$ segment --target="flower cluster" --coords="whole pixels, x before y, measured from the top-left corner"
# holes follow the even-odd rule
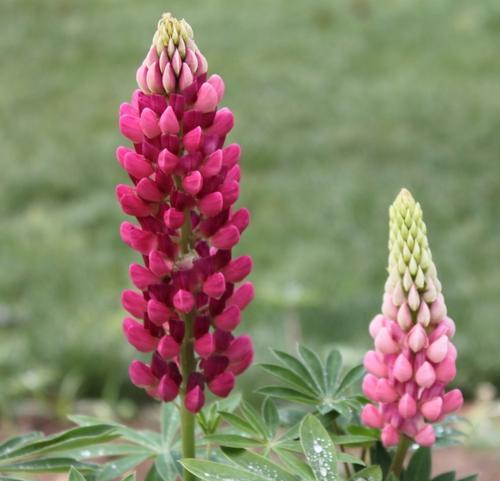
[[[457,352],[451,340],[455,332],[454,321],[449,318],[435,267],[428,244],[421,208],[408,191],[403,189],[390,209],[389,276],[386,284],[381,313],[372,320],[369,329],[370,334],[374,340],[375,350],[367,353],[364,359],[364,366],[368,372],[363,381],[363,393],[378,405],[369,404],[364,407],[361,417],[366,426],[382,429],[381,436],[384,445],[389,446],[397,444],[402,433],[424,447],[435,443],[435,433],[431,423],[439,421],[446,415],[460,408],[463,402],[462,394],[457,388],[445,393],[445,386],[455,378]]]
[[[205,387],[218,396],[226,397],[234,386],[235,377],[249,366],[253,357],[252,343],[248,336],[235,337],[232,332],[240,324],[242,312],[255,296],[251,282],[240,283],[251,272],[252,260],[247,256],[232,258],[232,250],[249,223],[249,211],[244,208],[236,210],[232,208],[239,196],[240,166],[240,147],[236,144],[222,146],[234,122],[232,111],[217,107],[224,94],[224,82],[218,75],[207,76],[207,62],[196,46],[191,28],[184,20],[179,21],[166,13],[160,20],[150,51],[137,72],[138,89],[133,93],[131,101],[120,106],[119,126],[122,134],[134,144],[133,148],[121,147],[117,148],[117,160],[132,180],[132,185],[118,184],[116,194],[123,212],[137,218],[138,225],[124,221],[120,229],[121,238],[128,246],[142,254],[144,264],[132,264],[129,271],[132,282],[139,291],[125,290],[122,296],[122,305],[133,317],[124,318],[123,327],[126,338],[138,351],[153,354],[149,364],[136,360],[130,365],[129,372],[132,382],[153,396],[166,402],[174,400],[180,393],[187,409],[195,413],[203,407]]]

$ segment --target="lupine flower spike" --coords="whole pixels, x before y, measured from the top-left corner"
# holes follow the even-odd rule
[[[376,404],[365,405],[361,416],[363,423],[372,428],[381,428],[381,440],[386,447],[398,444],[401,435],[405,435],[424,447],[435,443],[435,432],[432,425],[461,407],[463,400],[461,392],[456,388],[446,393],[445,386],[455,378],[457,352],[451,340],[455,332],[455,323],[447,315],[447,311],[426,235],[426,227],[423,221],[421,207],[407,190],[403,189],[390,208],[389,275],[385,288],[381,313],[370,322],[369,330],[376,348],[365,355],[364,362],[367,373],[363,382],[363,393]]]
[[[253,261],[247,256],[232,258],[232,250],[249,223],[249,212],[246,208],[234,209],[240,191],[240,148],[238,144],[223,145],[234,121],[232,112],[226,108],[217,108],[224,95],[224,82],[219,75],[207,76],[207,62],[194,42],[192,28],[183,20],[178,20],[167,13],[160,20],[150,49],[136,76],[139,87],[132,95],[131,101],[120,106],[119,126],[123,135],[133,143],[133,148],[121,147],[117,148],[117,160],[132,180],[131,185],[119,184],[115,192],[124,212],[137,218],[138,223],[123,222],[119,231],[125,244],[142,254],[143,263],[130,265],[130,277],[137,290],[124,290],[122,297],[123,307],[131,314],[123,322],[125,337],[138,351],[152,354],[150,363],[134,360],[128,369],[132,382],[156,398],[166,402],[174,400],[181,394],[184,405],[191,412],[198,412],[204,404],[206,387],[217,396],[226,397],[234,387],[235,377],[248,367],[254,355],[249,336],[234,337],[233,331],[241,322],[242,312],[255,296],[251,282],[241,283],[251,271]]]

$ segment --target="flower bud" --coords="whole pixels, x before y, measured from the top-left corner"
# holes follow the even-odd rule
[[[224,331],[231,331],[235,329],[239,324],[241,320],[241,312],[239,308],[234,305],[230,305],[220,314],[215,317],[214,322],[216,327]]]
[[[227,306],[236,305],[240,310],[244,310],[247,305],[252,301],[255,295],[253,284],[250,282],[246,282],[240,286],[232,295],[227,302]]]
[[[444,395],[443,404],[443,413],[448,414],[454,412],[458,410],[462,407],[463,403],[463,395],[459,389],[453,389]]]
[[[203,285],[203,292],[210,297],[218,299],[224,294],[226,287],[225,279],[222,273],[218,272],[208,277],[205,281]]]
[[[191,195],[195,195],[201,190],[203,183],[203,177],[199,171],[194,171],[186,175],[182,181],[182,185],[184,189],[187,193]]]
[[[409,334],[407,339],[408,345],[413,352],[418,352],[427,347],[428,345],[428,339],[424,329],[421,324],[416,324],[412,329]]]
[[[139,118],[131,115],[121,115],[119,121],[119,126],[121,133],[135,144],[141,143],[143,139],[143,133],[139,123]]]
[[[222,150],[218,149],[209,155],[205,161],[200,169],[201,174],[202,173],[203,177],[207,178],[212,177],[216,175],[220,172],[222,167],[223,157]]]
[[[150,163],[141,155],[137,154],[134,152],[128,152],[124,157],[124,163],[123,165],[125,169],[131,176],[139,179],[150,175],[153,173],[153,169]]]
[[[188,392],[185,398],[185,405],[187,409],[191,412],[196,413],[200,411],[204,404],[205,400],[203,391],[200,386],[196,386]]]
[[[145,290],[151,285],[158,284],[161,280],[148,269],[138,264],[131,264],[129,268],[129,272],[131,279],[133,283],[137,288],[141,290]]]
[[[183,313],[187,313],[191,312],[194,307],[194,303],[195,303],[193,295],[188,291],[181,289],[176,292],[173,298],[173,303],[175,308],[179,311]]]
[[[138,322],[130,318],[125,318],[123,322],[123,331],[129,343],[135,347],[138,351],[143,352],[150,352],[155,350],[158,343],[158,339],[150,335],[148,331]]]
[[[145,136],[151,139],[156,137],[161,134],[161,130],[159,126],[159,119],[156,113],[152,110],[146,107],[141,113],[139,123],[142,130]]]
[[[171,106],[168,106],[165,110],[161,116],[159,120],[159,126],[162,133],[167,134],[178,134],[180,127],[178,120]]]
[[[370,404],[366,404],[363,408],[361,412],[361,419],[364,424],[371,428],[378,429],[382,428],[384,423],[382,415],[378,409],[374,405]]]
[[[446,335],[440,337],[429,346],[426,353],[428,359],[434,363],[438,363],[442,361],[446,356],[448,352],[448,339]]]
[[[378,351],[385,354],[393,354],[399,352],[399,347],[396,341],[392,337],[389,331],[386,327],[383,327],[376,336],[375,341],[375,346]]]
[[[231,261],[228,265],[224,267],[222,271],[227,281],[233,283],[239,282],[249,275],[252,269],[253,264],[252,260],[250,256],[241,256],[236,259]]]
[[[173,266],[172,261],[162,252],[158,250],[152,250],[149,255],[149,267],[152,273],[161,278],[171,273]]]
[[[420,445],[425,447],[432,446],[435,442],[436,438],[434,430],[431,425],[425,425],[415,436],[415,441]]]
[[[386,364],[384,363],[383,356],[381,353],[373,351],[369,351],[365,354],[363,363],[366,370],[371,373],[378,377],[386,377],[388,372]]]
[[[389,447],[397,445],[399,442],[400,437],[398,432],[391,424],[387,424],[383,429],[381,433],[381,439],[384,445],[384,446]]]
[[[213,334],[207,333],[195,340],[194,346],[195,352],[202,358],[206,358],[210,356],[215,350],[215,340]]]
[[[178,157],[165,148],[159,153],[158,160],[158,166],[164,173],[169,174],[174,171],[179,161]]]
[[[219,192],[214,192],[207,195],[200,200],[198,204],[200,212],[204,215],[208,217],[213,217],[217,215],[222,211],[223,207],[223,195]]]
[[[233,128],[234,122],[234,116],[232,112],[227,108],[222,108],[216,112],[212,125],[205,130],[208,135],[216,135],[221,137],[226,135]]]
[[[200,127],[197,127],[186,134],[185,135],[183,141],[185,149],[190,153],[195,153],[200,146],[202,139],[202,131]]]
[[[174,208],[171,208],[165,211],[163,219],[167,227],[171,229],[177,229],[181,227],[184,223],[185,218],[183,212],[179,211]]]
[[[417,409],[416,403],[414,398],[408,394],[404,394],[400,399],[398,405],[398,410],[400,414],[404,419],[408,419],[413,417],[416,413]]]
[[[422,404],[420,410],[423,416],[428,420],[432,422],[436,421],[441,415],[443,406],[443,399],[439,396],[433,398],[426,402]]]
[[[208,383],[208,388],[216,395],[223,398],[227,397],[234,387],[235,383],[235,377],[233,373],[229,372],[223,372],[217,376]]]
[[[157,325],[162,325],[169,320],[169,319],[173,314],[171,310],[167,306],[161,302],[154,299],[150,299],[147,304],[147,311],[150,321]]]
[[[179,354],[180,348],[179,344],[175,341],[173,337],[167,335],[162,337],[158,345],[157,349],[159,353],[163,359],[170,359],[174,358]]]
[[[413,369],[411,363],[405,355],[401,353],[398,356],[396,360],[393,368],[393,372],[394,376],[399,382],[403,383],[411,379],[413,374]]]
[[[210,83],[206,82],[201,85],[198,94],[197,99],[193,108],[203,113],[214,111],[217,105],[218,101],[218,96],[216,91]]]
[[[240,237],[240,233],[237,228],[233,225],[228,225],[230,226],[220,228],[211,239],[212,245],[218,249],[222,249],[226,250],[230,249],[239,242]]]
[[[174,382],[166,373],[161,379],[158,388],[158,393],[162,401],[167,402],[173,401],[179,393],[179,387],[176,382]]]
[[[418,369],[415,375],[415,379],[418,385],[422,387],[426,387],[427,388],[433,385],[436,380],[436,373],[434,369],[429,362],[425,361]]]
[[[133,384],[139,387],[146,387],[154,385],[156,383],[156,379],[152,373],[151,374],[151,369],[147,365],[140,361],[134,360],[130,365],[128,370],[130,378]]]
[[[128,311],[132,315],[137,318],[142,319],[146,310],[147,303],[143,296],[143,295],[131,290],[124,290],[121,299],[124,309]]]

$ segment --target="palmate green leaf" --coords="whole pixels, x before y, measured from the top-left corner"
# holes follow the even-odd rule
[[[308,371],[315,383],[319,392],[326,394],[326,377],[325,370],[317,354],[305,346],[299,344],[298,351],[304,365]]]
[[[379,430],[362,426],[355,425],[351,425],[346,427],[346,430],[348,434],[354,435],[358,435],[367,436],[372,438],[376,441],[379,437]]]
[[[147,430],[135,430],[124,425],[113,421],[106,421],[106,424],[115,428],[117,433],[122,437],[130,441],[143,446],[149,449],[161,452],[162,445],[161,434]],[[67,417],[73,422],[81,427],[101,425],[103,421],[93,416],[82,415],[72,415]]]
[[[449,471],[451,472],[446,472],[439,475],[433,478],[432,481],[455,481],[456,477],[456,472],[454,471]]]
[[[57,434],[39,439],[37,438],[14,449],[7,454],[0,456],[0,461],[9,458],[11,459],[36,453],[37,455],[42,453],[47,454],[94,444],[111,440],[117,437],[118,434],[113,426],[103,424],[90,426],[74,428]]]
[[[365,371],[363,366],[359,365],[349,370],[342,380],[336,392],[338,396],[346,391],[356,383],[361,380],[363,376]]]
[[[318,401],[317,399],[306,395],[296,390],[290,388],[279,386],[265,386],[256,390],[256,392],[259,394],[276,398],[288,401],[297,402],[310,405],[316,405]]]
[[[312,389],[306,380],[298,375],[293,371],[289,368],[273,364],[259,364],[263,369],[279,379],[293,388],[308,396],[315,398],[318,397],[318,391]]]
[[[63,451],[64,455],[70,457],[80,459],[90,459],[107,456],[119,456],[137,454],[152,454],[157,452],[155,451],[149,450],[142,446],[133,444],[115,443],[106,443],[102,444],[98,444],[91,446],[87,446],[83,448],[79,448],[66,451]]]
[[[162,481],[162,479],[158,473],[156,469],[156,468],[155,464],[153,464],[147,473],[144,481]]]
[[[338,462],[341,463],[346,463],[353,464],[361,466],[366,466],[366,463],[361,459],[360,458],[350,454],[349,453],[339,452],[338,455]]]
[[[174,458],[171,453],[161,453],[155,460],[155,467],[158,474],[163,481],[174,481],[180,474],[177,461]]]
[[[7,476],[1,476],[0,474],[0,481],[27,481],[20,478],[9,477]]]
[[[457,481],[476,481],[478,477],[478,474],[474,474],[466,477],[459,480]]]
[[[317,481],[339,481],[337,453],[333,442],[328,433],[317,418],[310,414],[303,419],[300,428],[300,438],[304,453]]]
[[[210,461],[195,459],[185,459],[180,462],[185,468],[197,477],[205,481],[270,481],[263,477],[259,476],[240,467],[232,466]]]
[[[135,481],[136,479],[136,473],[134,472],[128,475],[123,478],[122,477],[122,481]]]
[[[241,417],[232,413],[220,412],[221,418],[226,421],[234,427],[239,430],[251,436],[258,437],[259,433],[254,429],[250,423]]]
[[[206,436],[206,440],[220,444],[222,446],[237,448],[243,448],[262,447],[263,443],[261,441],[243,436],[231,434],[221,434],[215,435]]]
[[[314,478],[314,475],[309,465],[301,459],[294,454],[289,451],[285,449],[278,448],[274,448],[273,452],[277,454],[284,465],[287,468],[292,472],[297,473],[301,479],[310,480]]]
[[[316,384],[314,380],[310,374],[307,368],[297,359],[293,356],[285,352],[277,350],[271,350],[274,356],[286,367],[292,371],[306,382],[310,389],[319,394],[320,393]]]
[[[261,411],[261,415],[267,429],[268,439],[274,439],[275,436],[280,423],[280,419],[278,411],[275,405],[271,398],[266,398],[262,405]]]
[[[71,467],[68,478],[68,481],[87,481],[83,475],[77,469],[73,467]]]
[[[431,452],[430,448],[425,447],[421,447],[416,450],[411,458],[405,473],[405,481],[429,481],[431,477],[432,463],[431,456]]]
[[[43,438],[43,433],[36,431],[10,438],[1,444],[0,445],[0,457],[5,457],[9,455],[13,451],[35,440]]]
[[[136,467],[151,456],[151,454],[143,455],[135,455],[127,456],[114,460],[110,461],[103,465],[102,470],[100,470],[97,477],[97,481],[109,481]]]
[[[260,415],[249,403],[243,402],[240,407],[241,413],[248,423],[261,435],[263,439],[267,439],[267,429]]]
[[[244,449],[226,448],[222,448],[222,451],[229,460],[241,467],[265,479],[272,481],[278,480],[283,481],[297,481],[294,476],[275,463],[257,454],[248,451]]]
[[[359,471],[353,475],[350,479],[350,481],[364,481],[368,480],[373,481],[382,481],[383,479],[382,469],[378,466],[370,466]]]
[[[72,467],[74,467],[83,473],[89,473],[95,471],[99,468],[99,465],[88,463],[80,462],[70,458],[59,457],[49,458],[0,465],[0,472],[13,472],[36,473],[67,472]]]
[[[342,365],[342,356],[338,350],[334,350],[329,353],[326,362],[327,390],[328,394],[332,394],[336,391],[340,373]]]
[[[332,440],[335,444],[342,445],[348,445],[353,446],[364,445],[369,444],[376,441],[377,439],[376,437],[364,435],[356,435],[347,434],[343,435],[331,435]]]
[[[161,409],[161,424],[162,442],[164,447],[170,447],[173,443],[178,432],[180,427],[180,418],[179,413],[176,407],[171,403],[163,403]]]

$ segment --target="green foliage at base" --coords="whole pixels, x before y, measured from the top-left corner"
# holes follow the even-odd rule
[[[159,14],[167,8],[189,20],[212,71],[222,74],[226,83],[225,103],[235,111],[236,125],[230,139],[243,145],[242,205],[250,206],[253,222],[243,237],[238,251],[252,254],[256,263],[252,279],[258,287],[256,300],[246,313],[242,328],[253,335],[263,360],[269,339],[277,340],[276,348],[288,350],[300,336],[316,349],[331,340],[360,348],[368,347],[367,323],[378,310],[384,281],[387,205],[403,185],[418,193],[438,241],[433,243],[450,313],[457,322],[459,384],[470,393],[479,381],[490,380],[500,387],[500,365],[491,353],[497,351],[496,327],[500,310],[498,256],[500,233],[497,212],[500,199],[499,77],[500,5],[497,0],[394,1],[390,0],[274,0],[189,2],[156,0],[138,3],[134,0],[1,0],[0,51],[5,52],[0,73],[1,98],[0,163],[0,373],[3,381],[2,396],[13,397],[48,391],[68,375],[75,379],[80,395],[108,395],[113,400],[119,388],[129,395],[139,395],[126,379],[126,364],[133,352],[121,339],[119,291],[129,285],[126,266],[138,257],[119,242],[118,225],[125,218],[115,203],[113,185],[125,179],[113,156],[121,140],[117,126],[117,109],[135,87],[135,70],[143,58]],[[256,382],[249,373],[248,387]]]

